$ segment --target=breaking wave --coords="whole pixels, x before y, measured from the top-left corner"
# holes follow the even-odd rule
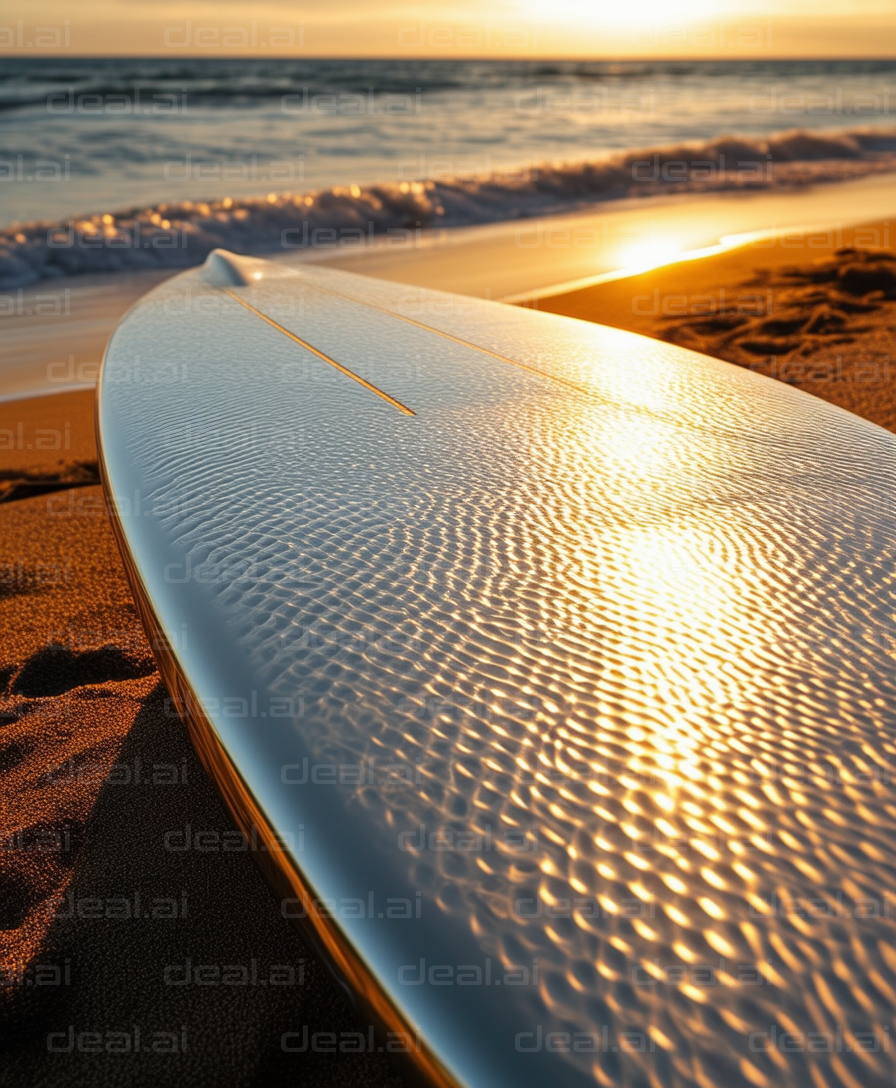
[[[591,208],[603,201],[673,193],[784,188],[844,180],[896,169],[896,128],[866,128],[845,130],[789,130],[761,138],[734,136],[620,152],[578,162],[549,162],[484,176],[460,176],[272,194],[263,197],[163,203],[151,208],[110,211],[67,221],[20,224],[0,231],[0,289],[16,289],[44,279],[77,273],[188,267],[199,263],[217,246],[248,255],[283,250],[347,248],[382,239],[410,239],[417,231],[529,218]]]

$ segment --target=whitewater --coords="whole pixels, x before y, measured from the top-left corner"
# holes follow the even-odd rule
[[[0,165],[6,227],[0,228],[0,290],[75,273],[185,267],[198,263],[216,246],[244,253],[341,249],[405,243],[438,229],[525,219],[597,207],[605,202],[681,193],[796,188],[896,170],[896,64],[889,62],[773,62],[627,63],[287,61],[135,62],[15,61],[0,80],[0,112],[4,121]]]

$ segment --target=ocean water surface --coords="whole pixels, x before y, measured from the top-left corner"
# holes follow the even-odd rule
[[[7,59],[0,80],[0,285],[15,286],[71,271],[193,264],[216,244],[258,253],[282,247],[285,230],[292,246],[362,243],[385,232],[490,222],[570,210],[604,200],[677,191],[792,186],[896,169],[896,61],[641,62],[51,59]]]

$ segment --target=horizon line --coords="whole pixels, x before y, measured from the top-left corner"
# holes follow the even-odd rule
[[[20,59],[100,60],[107,59],[178,60],[222,60],[310,61],[327,60],[366,61],[377,60],[394,62],[479,60],[491,62],[548,61],[559,63],[680,62],[699,62],[716,63],[720,61],[793,62],[840,62],[859,61],[896,63],[896,51],[891,55],[789,55],[758,57],[754,55],[628,55],[594,56],[520,55],[516,56],[468,54],[460,56],[389,54],[365,55],[349,54],[283,55],[218,52],[214,55],[185,53],[167,54],[145,53],[62,53],[58,50],[45,52],[20,50],[4,51],[0,46],[0,59]]]

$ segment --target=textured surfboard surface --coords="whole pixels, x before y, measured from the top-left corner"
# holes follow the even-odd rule
[[[896,798],[890,776],[896,752],[896,436],[799,391],[721,362],[613,329],[307,266],[301,270],[221,254],[156,289],[125,317],[108,346],[99,392],[99,427],[107,489],[132,574],[168,651],[182,700],[193,707],[254,813],[284,845],[275,865],[296,871],[318,907],[284,897],[283,913],[317,913],[395,1018],[419,1036],[429,1077],[463,1085],[891,1086],[896,1065],[892,1024],[896,1002]]]

